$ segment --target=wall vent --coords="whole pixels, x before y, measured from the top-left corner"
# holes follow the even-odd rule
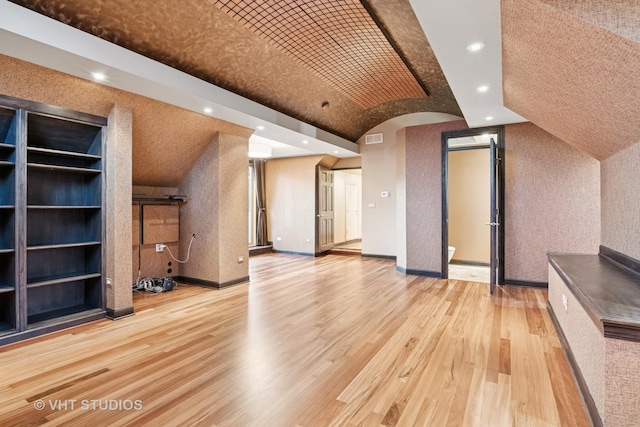
[[[369,145],[370,144],[378,144],[383,142],[383,133],[377,133],[375,134],[369,134],[365,136],[365,144]]]

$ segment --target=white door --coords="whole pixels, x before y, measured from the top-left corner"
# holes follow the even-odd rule
[[[334,246],[334,197],[333,193],[334,185],[334,175],[333,171],[319,165],[317,178],[318,182],[317,203],[317,217],[318,221],[316,224],[316,253],[325,252],[331,250]]]
[[[360,239],[359,219],[358,185],[356,184],[347,182],[346,185],[345,197],[346,231],[346,241]]]

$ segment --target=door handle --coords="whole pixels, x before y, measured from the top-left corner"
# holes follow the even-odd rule
[[[494,226],[499,226],[500,224],[501,223],[491,222],[487,222],[489,223],[485,223],[485,225]]]

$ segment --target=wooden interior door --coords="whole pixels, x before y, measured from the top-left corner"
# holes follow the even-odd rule
[[[497,285],[504,283],[504,231],[503,210],[504,190],[503,186],[504,180],[503,145],[491,137],[490,145],[491,155],[491,210],[490,214],[491,221],[489,224],[491,228],[490,289],[490,293],[493,294]]]
[[[505,271],[504,216],[504,181],[505,177],[504,152],[504,126],[491,127],[447,132],[442,132],[442,262],[442,278],[448,279],[448,246],[449,242],[448,203],[448,163],[449,139],[454,138],[480,136],[484,134],[496,134],[497,138],[491,138],[489,144],[490,152],[490,177],[491,181],[490,222],[486,224],[491,227],[490,236],[490,292],[494,293],[496,286],[504,284]]]
[[[321,253],[331,250],[334,246],[334,176],[333,171],[327,168],[320,166],[318,169],[317,180],[318,184],[317,193],[317,210],[316,233],[316,253]]]

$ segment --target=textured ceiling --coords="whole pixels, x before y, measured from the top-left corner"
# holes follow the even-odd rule
[[[232,0],[209,0],[212,4],[256,34],[332,84],[361,107],[365,109],[387,102],[401,99],[426,97],[425,92],[359,0],[333,0],[321,1],[295,0],[275,2]]]
[[[128,107],[132,110],[133,120],[131,132],[134,143],[132,147],[132,181],[134,185],[164,186],[171,187],[179,185],[217,133],[224,133],[249,138],[252,130],[221,120],[128,92],[121,91],[110,87],[15,59],[0,54],[0,93],[11,96],[85,112],[91,114],[107,117],[115,104]]]
[[[462,115],[424,34],[407,0],[340,0],[266,0],[246,1],[186,0],[178,2],[143,0],[97,0],[89,2],[81,0],[10,0],[18,4],[212,83],[330,132],[354,141],[377,124],[400,115],[417,112],[439,112]],[[324,102],[329,102],[329,108],[321,108]]]
[[[505,106],[516,112],[550,133],[600,160],[640,141],[640,80],[637,75],[640,64],[640,43],[633,41],[640,33],[640,27],[636,26],[632,37],[625,37],[583,19],[583,15],[567,12],[549,0],[502,0],[503,84]]]

